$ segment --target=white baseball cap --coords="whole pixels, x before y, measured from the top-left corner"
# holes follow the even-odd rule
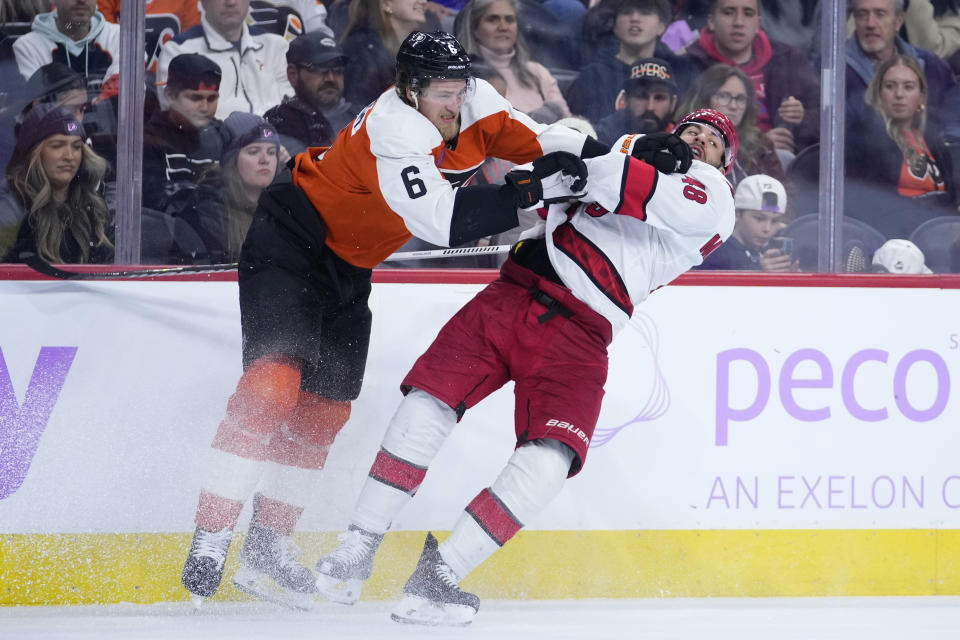
[[[892,239],[885,242],[875,253],[872,259],[873,267],[880,267],[887,272],[899,274],[928,274],[933,272],[925,264],[925,257],[922,251],[913,243],[904,239]]]
[[[763,211],[774,213],[785,213],[787,201],[785,189],[782,183],[776,179],[764,174],[755,174],[747,177],[740,181],[736,188],[735,195],[735,208]]]

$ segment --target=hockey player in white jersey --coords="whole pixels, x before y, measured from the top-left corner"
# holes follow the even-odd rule
[[[498,278],[461,309],[443,328],[401,383],[405,396],[391,422],[354,511],[349,529],[339,536],[340,546],[318,562],[317,591],[331,600],[352,604],[372,571],[374,555],[394,517],[417,491],[433,458],[464,412],[511,379],[515,381],[517,449],[494,483],[480,491],[460,515],[449,538],[441,544],[428,533],[419,563],[404,587],[403,599],[392,615],[395,621],[426,624],[468,624],[479,609],[479,598],[458,588],[460,581],[513,536],[517,531],[558,494],[566,479],[582,470],[597,419],[607,373],[607,348],[614,334],[626,325],[636,304],[699,262],[731,235],[735,217],[732,189],[723,175],[735,162],[738,143],[733,123],[717,110],[699,110],[680,120],[674,134],[630,135],[621,138],[608,154],[585,160],[589,173],[588,193],[582,202],[551,205],[538,235],[515,245]],[[526,169],[520,166],[507,179],[522,180]]]

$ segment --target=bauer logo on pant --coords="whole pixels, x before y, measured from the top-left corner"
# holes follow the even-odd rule
[[[566,430],[574,434],[582,440],[589,446],[589,439],[585,433],[574,425],[568,422],[555,419],[552,419],[546,422],[546,426],[551,427],[555,427]]]

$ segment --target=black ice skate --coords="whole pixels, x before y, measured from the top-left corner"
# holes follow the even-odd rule
[[[218,532],[213,532],[197,527],[194,534],[190,550],[182,572],[182,582],[186,589],[190,592],[192,601],[197,608],[201,606],[204,599],[213,596],[216,592],[221,582],[226,558],[232,536],[232,530],[228,528]]]
[[[314,604],[316,591],[314,574],[308,568],[297,561],[300,552],[291,537],[283,535],[267,527],[251,523],[240,553],[240,568],[234,576],[234,583],[237,588],[258,598],[298,610],[310,610]]]
[[[331,601],[346,604],[354,604],[359,597],[363,584],[372,574],[374,556],[383,539],[383,534],[374,534],[352,524],[348,530],[338,536],[339,545],[335,550],[318,561],[316,587],[321,596]]]
[[[437,540],[432,533],[428,533],[420,559],[414,572],[405,584],[403,600],[390,616],[396,622],[430,625],[466,625],[470,623],[479,609],[479,598],[475,595],[461,590],[458,585],[459,580],[455,573],[443,560],[439,552]]]

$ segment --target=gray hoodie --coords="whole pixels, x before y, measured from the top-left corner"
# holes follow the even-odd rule
[[[56,10],[46,13],[38,14],[34,19],[31,32],[17,38],[13,45],[20,74],[27,79],[40,67],[51,62],[62,62],[84,76],[95,86],[119,72],[120,30],[118,25],[107,21],[101,12],[96,11],[91,19],[90,31],[84,38],[76,41],[58,30],[56,22]],[[57,45],[55,49],[50,48],[51,43]]]

